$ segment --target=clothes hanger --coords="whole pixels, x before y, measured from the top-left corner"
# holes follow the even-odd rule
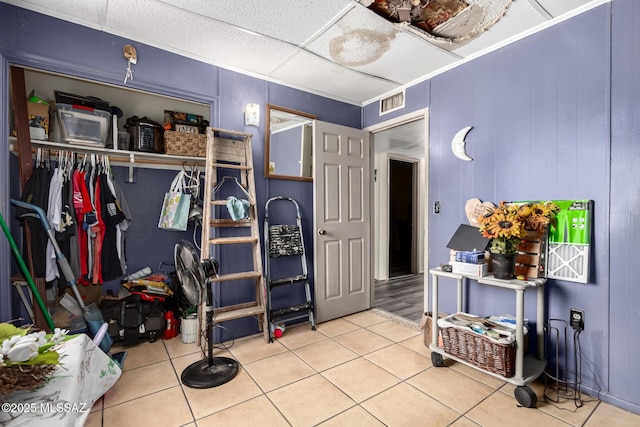
[[[68,177],[71,177],[76,164],[77,160],[76,154],[71,152],[67,152],[68,156],[67,165],[67,173]]]
[[[247,198],[251,203],[255,203],[252,199],[252,198],[244,187],[239,183],[237,178],[236,177],[228,176],[224,176],[221,181],[217,184],[213,191],[213,195],[214,194],[220,189],[227,179],[232,180],[242,191],[247,197]]]
[[[97,165],[97,169],[96,174],[98,175],[103,174],[105,169],[104,166],[104,155],[97,155],[96,160]]]
[[[112,177],[112,171],[111,169],[109,156],[104,156],[105,168],[106,171],[109,176]]]
[[[193,202],[196,202],[199,196],[200,186],[200,172],[197,165],[189,166],[190,170],[187,170],[186,162],[183,162],[182,166],[183,168],[183,176],[185,180],[183,188],[184,190],[188,190],[191,195]]]
[[[63,178],[65,181],[70,177],[71,173],[71,166],[70,168],[71,160],[71,153],[67,151],[63,151],[62,154],[63,154],[62,159],[62,169],[63,173],[62,174]]]
[[[85,153],[81,165],[80,171],[85,172],[87,168],[88,157],[88,153]]]

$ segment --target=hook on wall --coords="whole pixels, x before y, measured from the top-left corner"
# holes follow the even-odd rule
[[[131,67],[132,64],[137,64],[137,51],[132,45],[128,44],[123,47],[123,53],[124,57],[128,60],[128,63],[126,73],[124,80],[124,84],[126,84],[128,80],[133,80],[133,70]]]

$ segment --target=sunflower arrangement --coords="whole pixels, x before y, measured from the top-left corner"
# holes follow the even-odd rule
[[[518,247],[524,238],[531,232],[535,233],[538,237],[544,235],[550,225],[555,225],[555,217],[559,210],[559,206],[552,202],[535,202],[520,204],[508,204],[501,202],[499,206],[488,210],[478,218],[479,229],[484,237],[491,239],[490,253],[511,254],[516,253]]]

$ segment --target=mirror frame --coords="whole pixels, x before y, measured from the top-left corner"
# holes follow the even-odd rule
[[[314,120],[318,119],[316,115],[311,114],[292,109],[271,104],[266,104],[266,121],[265,144],[265,162],[264,177],[270,179],[278,179],[313,182],[313,177],[307,177],[288,175],[270,174],[269,171],[270,158],[271,120],[271,110],[276,110],[308,118]]]

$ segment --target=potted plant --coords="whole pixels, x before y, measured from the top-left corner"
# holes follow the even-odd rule
[[[479,230],[484,237],[491,239],[489,249],[494,277],[508,280],[512,279],[515,268],[515,262],[518,248],[524,238],[532,233],[539,237],[545,234],[550,224],[554,224],[555,217],[559,209],[558,204],[548,202],[533,202],[518,204],[508,204],[502,201],[498,207],[487,209],[486,213],[478,217]]]

